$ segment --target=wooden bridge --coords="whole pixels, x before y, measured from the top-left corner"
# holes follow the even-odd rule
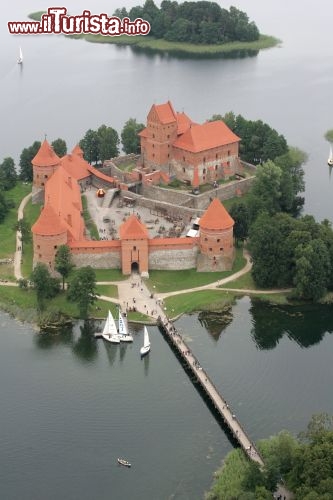
[[[167,339],[189,370],[194,376],[201,389],[207,397],[217,413],[228,427],[234,437],[250,459],[259,464],[259,466],[264,466],[263,460],[254,444],[248,436],[227,402],[219,392],[209,377],[180,334],[171,322],[166,319],[160,320],[158,325],[163,334]]]

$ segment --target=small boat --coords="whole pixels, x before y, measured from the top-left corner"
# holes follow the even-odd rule
[[[120,341],[123,342],[133,342],[133,337],[128,332],[126,321],[119,309],[118,329]]]
[[[108,315],[102,334],[102,338],[111,343],[118,344],[120,343],[120,338],[117,332],[117,330],[115,322],[111,312],[109,310]]]
[[[330,147],[329,156],[327,162],[329,166],[333,166],[333,157],[332,144]]]
[[[127,460],[120,458],[117,459],[118,464],[126,467],[131,467],[131,462],[130,464]]]
[[[144,325],[144,344],[142,348],[141,346],[140,353],[141,357],[142,357],[149,353],[150,349],[150,342],[147,328]]]
[[[17,61],[18,64],[22,64],[23,62],[23,55],[21,47],[19,49],[19,57]]]

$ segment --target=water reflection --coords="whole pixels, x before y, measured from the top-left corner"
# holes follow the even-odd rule
[[[198,319],[201,325],[205,327],[207,331],[215,341],[218,341],[222,333],[233,320],[232,306],[227,306],[223,311],[219,312],[199,312]]]
[[[257,50],[249,49],[233,50],[228,52],[222,53],[189,53],[185,51],[179,50],[173,50],[169,52],[162,52],[156,49],[148,47],[141,47],[134,45],[129,47],[136,55],[143,54],[151,58],[158,56],[162,59],[166,60],[173,59],[183,60],[188,59],[206,60],[209,59],[242,59],[248,57],[254,57],[258,55],[259,51]]]
[[[34,341],[37,347],[44,349],[49,349],[61,345],[65,345],[69,346],[73,344],[73,331],[71,327],[65,327],[67,328],[60,329],[56,332],[51,332],[39,333],[34,336]]]
[[[251,335],[258,349],[263,350],[274,349],[285,334],[300,346],[306,348],[310,347],[321,342],[326,333],[332,333],[333,329],[333,323],[332,306],[324,305],[284,306],[274,306],[259,300],[252,300],[251,305],[250,312],[252,316],[252,326]]]
[[[87,362],[91,362],[93,360],[97,357],[97,346],[96,341],[94,337],[95,327],[95,321],[87,321],[79,326],[80,330],[80,335],[78,339],[73,343],[73,352],[79,359]]]

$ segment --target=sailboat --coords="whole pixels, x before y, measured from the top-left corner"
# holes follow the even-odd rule
[[[19,49],[19,56],[17,62],[18,64],[22,64],[23,62],[23,55],[21,47]]]
[[[118,329],[120,341],[123,342],[133,342],[133,338],[132,335],[129,334],[128,331],[127,325],[125,319],[119,309]]]
[[[333,166],[333,156],[332,145],[330,145],[330,148],[328,160],[327,162],[329,166]]]
[[[147,328],[144,325],[144,344],[142,348],[141,346],[140,353],[141,357],[142,357],[149,353],[150,349],[150,342]]]
[[[117,332],[117,330],[115,322],[111,312],[109,310],[108,314],[104,328],[102,334],[102,338],[111,343],[118,344],[120,343],[120,338]]]

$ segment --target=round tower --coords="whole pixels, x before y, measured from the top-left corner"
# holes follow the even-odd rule
[[[223,271],[232,269],[234,258],[234,252],[233,231],[234,221],[229,214],[218,198],[215,198],[211,203],[206,211],[200,220],[200,253],[198,257],[197,268],[198,271]]]
[[[45,139],[36,155],[32,160],[33,170],[33,189],[37,190],[41,188],[43,189],[47,181],[52,175],[59,166],[61,162],[60,158],[56,154],[51,146],[46,139]]]

